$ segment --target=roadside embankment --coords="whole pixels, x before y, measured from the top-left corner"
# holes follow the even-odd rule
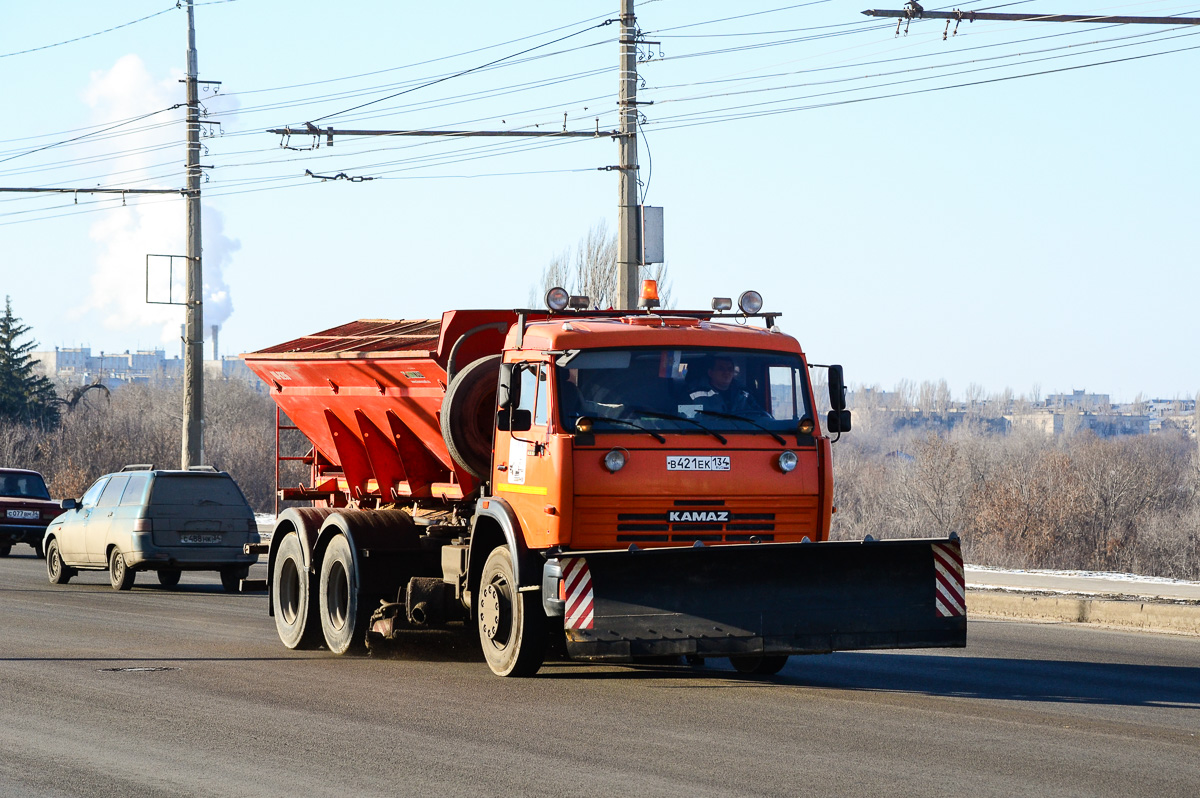
[[[967,566],[968,616],[1052,622],[1081,623],[1114,628],[1161,633],[1200,635],[1200,583],[1149,579],[1111,574],[1005,571]]]

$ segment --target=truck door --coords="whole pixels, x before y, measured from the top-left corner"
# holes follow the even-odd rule
[[[496,438],[494,485],[498,496],[508,502],[520,520],[528,543],[532,546],[543,546],[543,538],[549,534],[549,516],[546,511],[551,492],[556,494],[559,474],[548,444],[550,369],[547,362],[520,363],[512,381],[519,385],[518,396],[507,414],[501,412]]]

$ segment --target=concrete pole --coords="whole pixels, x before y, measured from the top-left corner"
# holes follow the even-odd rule
[[[639,274],[641,258],[639,212],[637,185],[638,172],[637,155],[637,63],[636,18],[634,12],[634,0],[621,0],[619,113],[620,119],[618,142],[619,146],[618,173],[619,184],[617,305],[617,309],[632,309],[637,307],[640,290]]]
[[[188,28],[187,72],[187,156],[186,247],[187,262],[186,281],[183,432],[181,468],[203,464],[203,350],[202,266],[200,174],[200,134],[197,54],[195,44],[193,0],[187,0]]]

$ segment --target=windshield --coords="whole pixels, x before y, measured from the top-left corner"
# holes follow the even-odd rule
[[[0,474],[0,497],[51,499],[42,477],[38,474],[7,473],[9,474]]]
[[[648,429],[704,434],[705,430],[720,432],[794,432],[802,418],[811,416],[805,366],[797,354],[726,349],[691,349],[638,348],[628,349],[584,350],[561,357],[555,371],[560,402],[559,417],[563,429],[574,430],[576,418],[591,417],[595,432],[628,432],[633,424]]]

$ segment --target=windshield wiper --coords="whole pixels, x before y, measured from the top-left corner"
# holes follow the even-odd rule
[[[696,413],[729,419],[744,421],[771,435],[782,445],[787,445],[786,441],[782,436],[747,417],[740,415],[700,409]]]
[[[666,444],[666,438],[654,431],[633,422],[617,418],[605,416],[594,416],[594,421],[602,421],[626,425],[645,432],[653,437],[661,443]]]
[[[727,440],[724,436],[695,420],[682,415],[665,413],[648,409],[633,406],[630,410],[647,416],[669,420],[683,421],[694,425],[718,439],[723,445],[727,445]]]

